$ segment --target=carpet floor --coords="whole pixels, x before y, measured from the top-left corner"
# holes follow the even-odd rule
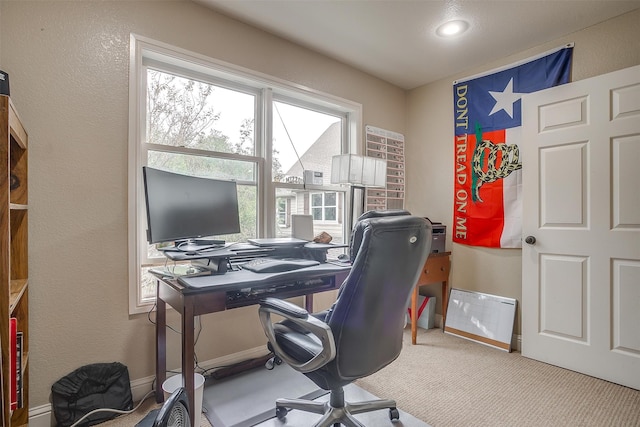
[[[398,359],[380,371],[355,383],[359,387],[380,398],[396,399],[399,409],[434,427],[498,427],[502,426],[537,427],[640,427],[640,391],[625,387],[526,358],[517,352],[509,353],[444,333],[438,329],[418,329],[418,345],[411,345],[411,334],[408,328],[404,336],[404,347]],[[157,405],[150,399],[135,413],[100,424],[105,427],[132,427]],[[212,427],[204,415],[201,427]],[[637,371],[629,375],[640,375]]]

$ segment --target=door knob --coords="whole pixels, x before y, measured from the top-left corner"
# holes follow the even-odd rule
[[[525,242],[528,244],[532,245],[536,243],[536,238],[533,236],[528,236],[525,238]]]

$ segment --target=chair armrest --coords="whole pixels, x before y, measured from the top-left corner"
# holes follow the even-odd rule
[[[303,373],[314,371],[325,365],[329,362],[334,359],[336,352],[334,339],[330,327],[324,322],[312,316],[305,310],[287,301],[281,300],[274,298],[268,298],[260,302],[259,313],[259,317],[266,335],[273,349],[275,354],[283,360],[294,369]],[[306,362],[300,362],[292,358],[278,345],[271,318],[272,313],[283,317],[299,326],[319,339],[322,344],[322,351]]]
[[[307,310],[300,307],[287,301],[275,298],[266,298],[261,301],[260,304],[261,307],[267,307],[272,308],[274,312],[281,313],[285,313],[289,316],[303,319],[307,318],[309,314]]]

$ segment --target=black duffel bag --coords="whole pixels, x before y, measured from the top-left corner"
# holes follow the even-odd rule
[[[133,407],[129,376],[127,366],[114,361],[113,363],[97,363],[84,366],[61,378],[52,385],[52,401],[54,414],[59,426],[64,427],[70,426],[90,412],[96,409],[114,409],[124,411],[130,411]],[[78,426],[90,426],[114,418],[120,414],[110,411],[100,411],[88,416]]]

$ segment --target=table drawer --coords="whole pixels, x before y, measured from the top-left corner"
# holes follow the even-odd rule
[[[418,282],[419,285],[437,282],[447,281],[449,276],[450,262],[449,256],[432,256],[427,259]]]

